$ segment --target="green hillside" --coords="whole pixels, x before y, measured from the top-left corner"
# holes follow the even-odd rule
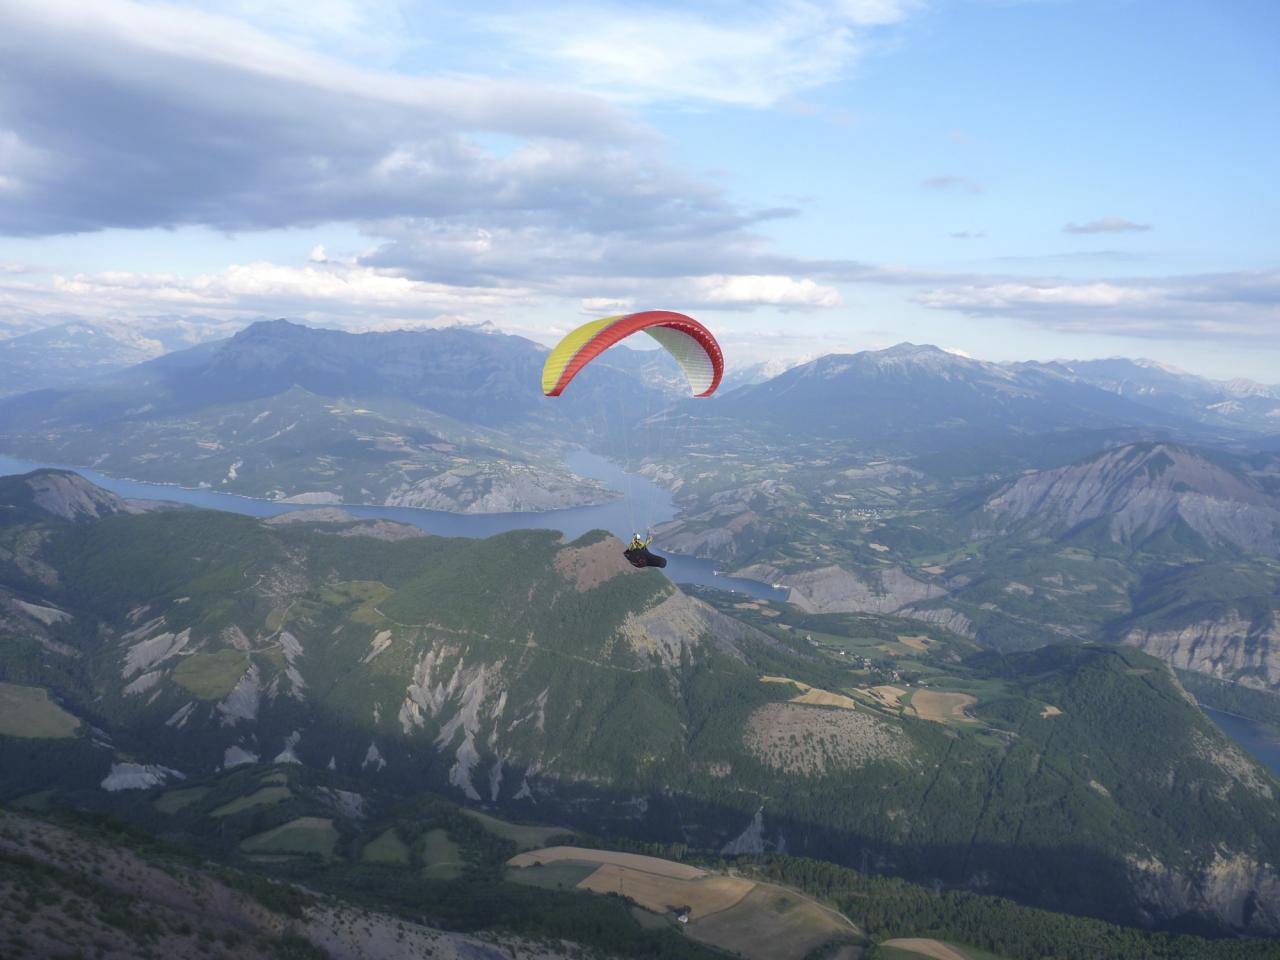
[[[385,530],[356,523],[271,525],[244,517],[190,510],[0,526],[0,596],[5,604],[0,681],[46,689],[80,725],[72,736],[48,741],[0,737],[6,771],[0,801],[55,787],[73,798],[154,787],[258,762],[296,763],[405,796],[426,788],[523,817],[530,813],[600,835],[686,842],[734,853],[786,850],[909,877],[983,889],[1123,921],[1200,917],[1213,926],[1280,929],[1267,903],[1280,836],[1273,781],[1218,733],[1187,700],[1165,666],[1133,649],[1059,647],[1022,655],[975,655],[972,644],[919,622],[871,615],[812,615],[790,606],[681,593],[657,572],[630,568],[617,541],[598,533],[564,545],[551,532],[523,531],[479,541],[424,537],[384,540]],[[341,827],[274,794],[250,805],[263,833],[246,848],[257,854],[336,856],[344,842]],[[1254,872],[1251,883],[1225,889],[1212,879],[1223,869]],[[235,798],[212,794],[199,800],[229,824]],[[1166,897],[1169,883],[1189,893]]]

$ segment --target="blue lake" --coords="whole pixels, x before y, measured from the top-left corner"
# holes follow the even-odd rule
[[[1236,715],[1207,708],[1202,708],[1207,716],[1225,733],[1234,740],[1248,753],[1269,769],[1274,774],[1280,777],[1280,732],[1262,723]]]
[[[517,529],[550,529],[562,531],[569,541],[592,529],[605,529],[626,540],[633,531],[675,518],[676,510],[670,492],[642,476],[627,473],[608,460],[585,451],[574,451],[566,457],[566,465],[579,475],[597,479],[625,495],[620,499],[603,505],[537,512],[472,515],[398,507],[342,505],[342,509],[359,518],[381,518],[410,524],[437,536],[486,537]],[[72,469],[101,487],[127,498],[164,500],[259,517],[268,517],[299,510],[314,509],[315,505],[287,504],[213,491],[110,477],[88,468],[34,462],[0,456],[0,475],[20,474],[44,467]],[[786,592],[757,581],[718,575],[711,560],[663,553],[669,561],[664,573],[675,582],[701,585],[767,599],[785,599]],[[662,554],[660,543],[654,546]]]

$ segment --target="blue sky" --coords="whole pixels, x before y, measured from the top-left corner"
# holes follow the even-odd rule
[[[650,305],[688,310],[709,323],[740,362],[926,341],[988,360],[1143,355],[1205,374],[1280,382],[1280,196],[1280,7],[1271,2],[1125,2],[1121,0],[767,0],[687,6],[618,3],[456,4],[335,1],[185,4],[0,0],[0,336],[77,317],[152,331],[177,326],[191,339],[220,335],[258,316],[283,316],[359,330],[481,321],[544,340],[594,314]]]

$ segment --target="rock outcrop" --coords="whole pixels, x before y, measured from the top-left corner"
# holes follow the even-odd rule
[[[734,575],[759,580],[788,588],[788,602],[809,613],[831,613],[854,612],[891,613],[911,604],[943,597],[948,592],[942,587],[916,579],[897,567],[890,567],[859,576],[836,565],[797,573],[785,572],[766,564],[755,564],[736,571]]]
[[[1273,615],[1260,623],[1232,611],[1220,618],[1193,622],[1176,629],[1133,629],[1124,634],[1123,641],[1165,661],[1175,667],[1263,689],[1280,690],[1280,628]]]
[[[984,504],[981,522],[1001,529],[1025,523],[1029,535],[1055,535],[1094,521],[1105,521],[1111,541],[1135,545],[1181,521],[1211,546],[1228,545],[1253,553],[1280,556],[1280,502],[1244,477],[1184,448],[1164,443],[1129,445],[1109,450],[1074,465],[1031,473],[1004,487]]]

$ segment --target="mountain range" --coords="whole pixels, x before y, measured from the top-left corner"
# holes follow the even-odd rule
[[[167,352],[165,343],[124,325],[107,326],[73,321],[22,333],[0,340],[0,397],[42,389],[67,386],[155,358]]]
[[[7,453],[61,463],[90,464],[108,473],[270,498],[322,503],[376,503],[468,512],[539,510],[603,501],[611,495],[597,484],[571,474],[560,459],[568,441],[587,438],[621,416],[629,420],[660,400],[660,391],[606,364],[586,373],[571,398],[548,402],[537,387],[545,350],[524,339],[463,329],[356,335],[276,321],[255,324],[230,339],[179,351],[79,387],[42,391],[0,401],[0,444]]]
[[[209,511],[138,509],[65,472],[44,471],[5,481],[0,519],[0,699],[28,706],[4,711],[0,750],[6,800],[46,788],[98,805],[128,790],[151,790],[255,763],[298,764],[404,795],[424,789],[609,835],[691,843],[737,853],[781,849],[1131,922],[1196,922],[1256,931],[1280,930],[1280,880],[1270,868],[1280,844],[1275,782],[1204,719],[1160,662],[1127,648],[1054,646],[1025,654],[983,655],[954,634],[891,618],[824,619],[763,601],[750,604],[689,596],[658,574],[626,565],[618,542],[602,532],[565,544],[549,532],[525,531],[477,541],[441,539],[368,522],[264,521]],[[1117,740],[1113,730],[1139,727],[1149,735]]]
[[[990,438],[1057,430],[1094,428],[1099,425],[1172,429],[1188,427],[1189,421],[1095,386],[1071,374],[1043,365],[1000,365],[969,359],[933,347],[904,343],[885,350],[829,355],[793,368],[769,380],[731,392],[708,413],[717,418],[728,417],[804,437],[816,436],[873,445],[885,452],[935,451]]]
[[[1001,525],[1024,525],[1026,536],[1067,535],[1081,540],[1090,526],[1099,523],[1102,538],[1137,549],[1151,539],[1199,538],[1206,551],[1223,546],[1251,554],[1280,557],[1280,500],[1241,472],[1175,445],[1160,443],[1116,447],[1069,466],[1028,474],[1010,483],[987,500],[983,510]]]
[[[923,345],[822,357],[707,401],[673,402],[674,366],[662,351],[615,350],[588,368],[567,397],[548,402],[536,389],[544,348],[494,331],[458,329],[351,335],[273,321],[82,384],[0,400],[0,450],[52,462],[83,463],[111,473],[299,502],[383,504],[469,512],[539,510],[602,501],[613,494],[598,483],[571,475],[560,459],[570,445],[588,443],[673,488],[681,515],[659,532],[668,549],[710,557],[744,575],[788,585],[793,601],[811,612],[905,612],[990,644],[1024,649],[1055,638],[1110,640],[1126,637],[1222,678],[1270,687],[1278,677],[1271,652],[1275,622],[1264,559],[1276,557],[1280,462],[1246,431],[1251,423],[1209,411],[1226,394],[1263,405],[1270,391],[1257,385],[1215,383],[1142,361],[989,364]],[[1158,606],[1176,569],[1180,583],[1202,578],[1209,604]],[[1251,571],[1232,580],[1222,569]]]
[[[1267,385],[1241,378],[1222,381],[1205,378],[1153,361],[1111,358],[1085,361],[1057,361],[1043,366],[1069,374],[1095,386],[1145,405],[1198,421],[1273,433],[1280,430],[1280,385]]]

